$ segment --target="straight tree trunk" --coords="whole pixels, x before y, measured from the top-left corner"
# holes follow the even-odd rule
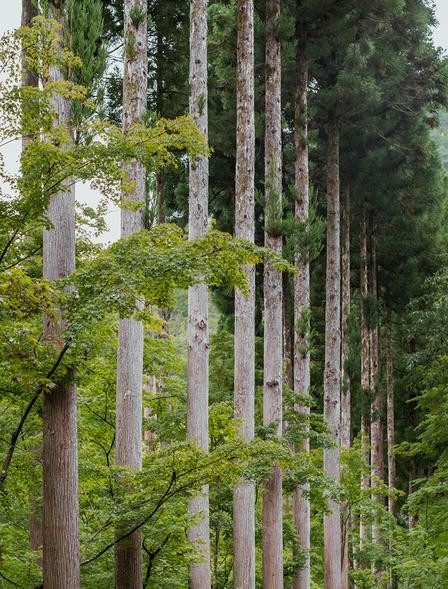
[[[329,125],[328,141],[327,198],[327,258],[326,281],[325,338],[324,406],[324,416],[335,447],[324,449],[324,472],[335,484],[339,484],[340,476],[340,413],[341,379],[340,371],[341,343],[340,320],[341,316],[340,227],[339,162],[339,131],[337,122],[333,120]],[[341,527],[339,502],[328,498],[329,513],[324,516],[324,589],[338,589],[341,585]]]
[[[298,30],[297,73],[297,83],[295,103],[295,187],[296,191],[295,216],[297,223],[302,224],[307,222],[309,214],[309,158],[308,135],[308,64],[304,35]],[[298,395],[310,395],[310,344],[309,340],[310,326],[310,273],[309,250],[296,252],[295,261],[297,272],[294,276],[294,392]],[[306,551],[305,565],[295,573],[292,583],[292,589],[309,589],[311,584],[310,561],[310,504],[308,496],[309,484],[307,483],[295,489],[293,497],[293,511],[295,527],[300,547]],[[296,410],[308,419],[310,406],[297,405]],[[309,439],[305,438],[297,451],[309,452]]]
[[[209,361],[208,306],[208,288],[204,283],[188,288],[188,314],[187,405],[187,438],[203,450],[208,451],[208,395]],[[190,5],[190,113],[199,128],[207,138],[208,123],[207,98],[207,0],[191,0]],[[189,502],[189,512],[191,516],[199,517],[199,522],[188,530],[189,539],[201,554],[202,559],[201,563],[190,566],[189,589],[209,589],[211,584],[210,555],[209,506],[208,486],[203,486],[200,494]],[[189,238],[193,239],[202,236],[206,233],[208,224],[208,157],[202,156],[190,162],[189,171]]]
[[[351,408],[350,377],[347,366],[349,351],[348,323],[351,305],[351,293],[350,286],[351,274],[350,251],[350,191],[349,186],[346,186],[344,192],[344,200],[342,210],[342,220],[341,267],[342,277],[341,281],[342,295],[341,338],[341,360],[342,382],[341,409],[341,448],[348,449],[351,445]]]
[[[349,352],[348,322],[350,313],[351,299],[350,283],[351,277],[350,252],[350,187],[346,185],[344,191],[344,196],[342,212],[341,270],[342,274],[341,283],[342,292],[341,341],[341,364],[342,378],[341,401],[341,448],[349,449],[351,445],[351,402],[350,379],[347,367]],[[350,515],[348,505],[344,503],[342,514],[342,589],[349,589],[349,551],[348,540],[350,524]]]
[[[62,381],[57,381],[51,391],[44,394],[43,403],[43,589],[80,589],[78,478],[76,389],[74,381],[74,368],[69,368]],[[69,276],[75,271],[75,187],[68,182],[50,199],[47,214],[51,227],[43,231],[43,277],[52,281]],[[43,339],[53,344],[59,351],[65,347],[63,336],[65,322],[60,309],[56,309],[54,317],[44,316]],[[55,125],[70,127],[71,104],[67,99],[57,94],[52,102],[56,113]],[[49,81],[63,80],[63,74],[54,67],[50,69]],[[64,26],[66,16],[63,10],[55,8],[52,15]]]
[[[265,246],[278,254],[282,252],[281,222],[282,218],[282,152],[281,129],[281,53],[278,20],[280,16],[280,0],[267,0],[266,9],[266,25],[265,136]],[[267,262],[264,269],[264,377],[263,400],[263,423],[265,427],[275,425],[276,436],[282,436],[282,311],[283,286],[282,274]],[[262,509],[263,515],[263,536],[262,549],[263,583],[264,589],[279,589],[283,588],[282,491],[282,476],[280,467],[276,465],[265,484]]]
[[[36,500],[35,496],[30,496],[29,530],[30,546],[31,550],[36,551],[41,549],[43,541],[42,534],[42,506],[40,500]],[[25,27],[30,25],[32,20],[39,13],[32,0],[22,0],[21,26]],[[29,86],[38,86],[38,81],[37,77],[33,72],[26,70],[22,62],[22,84],[24,87]],[[36,455],[36,459],[42,457],[42,446],[39,444],[32,448],[32,452]],[[22,137],[22,152],[26,149],[29,141],[28,137]],[[39,559],[40,567],[42,564],[41,558]]]
[[[361,417],[361,444],[363,455],[363,459],[366,464],[370,464],[370,448],[368,422],[365,407],[365,401],[370,395],[370,344],[369,331],[366,313],[366,306],[368,295],[368,275],[367,252],[367,229],[366,212],[364,207],[362,214],[360,233],[360,279],[361,301],[361,387],[364,399]],[[367,524],[361,515],[360,522],[360,551],[364,548],[367,535]],[[366,474],[362,474],[361,479],[361,489],[365,491],[370,487],[370,477]]]
[[[393,448],[395,444],[394,403],[394,383],[393,376],[394,368],[393,364],[392,339],[392,328],[390,314],[389,314],[386,355],[387,353],[386,364],[386,380],[387,402],[387,436],[388,458],[388,485],[389,491],[395,488],[396,480],[396,471],[395,456]],[[391,515],[395,515],[395,499],[389,495],[388,500],[388,510]]]
[[[382,391],[379,385],[379,330],[377,313],[375,311],[374,322],[370,330],[370,348],[371,360],[370,364],[371,376],[370,382],[372,399],[371,406],[371,485],[373,496],[378,503],[382,503],[382,496],[375,494],[375,488],[377,488],[384,477],[383,445],[384,441],[382,418],[383,412],[383,402]],[[375,227],[373,223],[372,229],[371,246],[371,297],[373,302],[377,304],[377,265]],[[381,540],[378,523],[375,520],[372,526],[372,540],[378,544]]]
[[[132,318],[126,318],[119,321],[118,342],[116,407],[116,462],[118,466],[140,469],[142,464],[142,388],[143,366],[143,323]],[[127,132],[132,125],[140,121],[147,107],[147,31],[146,2],[142,0],[124,0],[124,43],[125,47],[123,87],[123,131]],[[115,554],[116,589],[141,589],[143,581],[142,576],[142,532],[138,530],[116,545]],[[121,236],[126,237],[144,228],[144,211],[146,175],[143,165],[136,161],[126,164],[125,170],[134,184],[132,191],[124,195],[124,199],[140,203],[142,207],[137,210],[121,209]],[[117,536],[123,533],[119,526]],[[142,17],[136,18],[139,10]]]
[[[254,196],[255,140],[254,105],[254,9],[253,0],[237,0],[237,98],[235,200],[235,237],[246,239],[253,242],[255,229]],[[240,435],[244,441],[248,442],[254,438],[255,374],[255,269],[251,267],[246,269],[249,291],[247,298],[238,288],[235,293],[235,371],[234,390],[235,418],[239,421]],[[255,589],[255,488],[252,482],[242,480],[234,487],[233,508],[234,569],[234,589]]]

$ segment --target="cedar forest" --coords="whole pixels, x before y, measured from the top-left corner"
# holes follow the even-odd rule
[[[13,170],[0,158],[0,589],[448,589],[448,219],[447,146],[448,60],[432,39],[434,6],[425,0],[22,0],[22,27],[0,38],[0,147],[21,143],[20,166]],[[110,245],[101,237],[111,208],[121,208],[121,238]],[[75,194],[83,181],[97,195],[86,205]]]

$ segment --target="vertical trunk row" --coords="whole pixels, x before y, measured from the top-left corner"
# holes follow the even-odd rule
[[[393,358],[392,327],[390,313],[389,311],[387,331],[386,368],[387,413],[387,438],[388,460],[388,485],[389,491],[395,488],[396,471],[395,460],[395,455],[393,449],[395,444],[394,403],[394,392],[393,371],[394,373]],[[388,510],[391,515],[395,515],[395,501],[393,497],[389,496],[388,501]]]
[[[367,229],[366,212],[364,207],[361,220],[360,229],[360,280],[361,302],[361,386],[363,394],[363,404],[361,418],[361,446],[364,460],[366,464],[370,464],[370,460],[368,419],[365,407],[366,400],[370,394],[370,341],[368,324],[366,314],[367,310],[368,288],[367,242]],[[367,529],[365,520],[361,516],[360,521],[360,550],[363,550],[367,534]],[[368,490],[370,483],[370,477],[366,474],[362,474],[361,479],[361,490]]]
[[[296,191],[295,216],[297,223],[302,224],[307,222],[309,214],[308,106],[308,65],[304,35],[298,30],[297,75],[297,83],[295,103],[295,187]],[[310,320],[309,316],[310,308],[310,274],[309,251],[296,251],[295,262],[297,272],[294,277],[294,392],[299,395],[308,395],[310,391],[310,356],[309,343]],[[306,484],[295,490],[293,498],[294,521],[300,547],[306,551],[310,550],[310,504],[307,495],[310,486]],[[309,551],[303,567],[297,571],[293,579],[293,589],[309,589],[311,584]],[[306,437],[297,451],[309,452],[309,439]],[[309,406],[296,406],[297,411],[308,417],[310,411]]]
[[[281,54],[278,21],[280,14],[280,0],[267,0],[266,9],[265,120],[265,246],[279,254],[282,252],[281,222],[282,218],[282,153],[281,130]],[[282,298],[283,283],[281,272],[273,268],[270,263],[266,263],[264,273],[264,377],[263,400],[263,425],[267,427],[275,424],[276,435],[280,437],[282,433]],[[263,550],[262,554],[263,568],[263,589],[279,589],[283,587],[282,499],[282,477],[280,468],[275,465],[273,471],[265,485],[263,497]]]
[[[203,450],[208,451],[208,386],[209,374],[208,309],[208,287],[204,284],[199,284],[190,288],[188,294],[188,314],[187,405],[187,438]],[[206,137],[208,132],[207,85],[207,0],[192,0],[190,4],[190,113],[199,128]],[[199,518],[198,524],[189,529],[188,536],[202,555],[202,562],[190,566],[190,589],[209,589],[211,584],[210,560],[209,519],[209,507],[208,486],[204,486],[199,495],[189,502],[189,514]],[[206,234],[208,223],[208,157],[201,156],[190,162],[189,171],[189,238],[194,239]]]
[[[324,449],[324,473],[338,485],[340,478],[340,395],[341,383],[340,372],[341,344],[340,321],[341,316],[340,301],[341,296],[340,287],[340,233],[339,156],[339,129],[336,120],[330,120],[328,132],[327,188],[327,251],[326,284],[324,400],[324,416],[335,447]],[[324,516],[324,589],[335,589],[341,587],[341,534],[340,505],[336,500],[328,499],[329,513]]]
[[[246,239],[253,242],[255,229],[254,212],[255,125],[254,120],[254,9],[253,0],[237,0],[237,108],[235,198],[235,237]],[[240,424],[240,436],[247,442],[254,438],[255,364],[255,269],[251,267],[246,270],[249,286],[249,292],[247,297],[237,288],[235,295],[235,369],[234,393],[235,415]],[[234,589],[255,589],[255,488],[252,482],[242,481],[234,488],[233,511],[234,562]]]
[[[56,382],[54,388],[44,395],[43,404],[43,576],[45,589],[80,589],[78,486],[76,388],[74,382],[74,371],[72,367],[61,382]],[[75,186],[68,183],[50,198],[47,214],[51,227],[43,232],[43,276],[49,280],[55,280],[72,275],[75,268]],[[64,348],[63,332],[65,327],[64,318],[57,308],[53,317],[45,316],[43,334],[45,340],[54,344],[59,351]],[[67,99],[56,95],[53,102],[56,115],[55,124],[70,127],[71,105]],[[64,26],[66,16],[62,9],[55,8],[52,15]],[[50,71],[50,82],[63,79],[62,73],[54,67]]]
[[[341,282],[342,295],[341,314],[341,379],[342,383],[341,392],[341,447],[345,449],[351,448],[351,402],[350,379],[347,367],[349,348],[348,323],[350,312],[351,301],[350,282],[351,276],[350,253],[350,187],[346,185],[344,191],[344,197],[342,211],[341,271],[342,275]],[[349,589],[348,573],[349,569],[349,551],[348,540],[350,524],[350,514],[347,505],[344,505],[342,516],[342,589]]]
[[[143,361],[143,323],[130,318],[119,321],[118,342],[116,405],[116,462],[118,466],[140,469],[142,461],[142,383]],[[146,2],[142,0],[124,0],[124,44],[125,48],[123,86],[123,131],[127,132],[132,125],[140,121],[147,107],[147,29]],[[116,584],[117,589],[142,589],[142,555],[141,551],[142,535],[139,530],[117,544],[115,552]],[[145,168],[136,160],[126,165],[126,170],[134,185],[132,191],[124,195],[125,200],[131,200],[142,205],[138,210],[121,209],[121,236],[126,237],[144,228],[145,179],[146,180]],[[117,539],[124,531],[117,529]]]

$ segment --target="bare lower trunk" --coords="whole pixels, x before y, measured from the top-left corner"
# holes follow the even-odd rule
[[[237,7],[237,111],[235,201],[235,236],[254,242],[254,177],[255,155],[254,96],[254,11],[253,0],[238,0]],[[255,268],[246,268],[249,291],[247,298],[237,289],[235,293],[235,376],[234,388],[235,418],[239,421],[240,435],[245,442],[254,438],[255,371]],[[255,589],[255,489],[253,483],[243,480],[234,488],[233,507],[234,571],[234,589]]]
[[[394,383],[393,376],[394,368],[393,363],[392,340],[392,329],[390,315],[389,316],[387,339],[386,377],[387,403],[387,437],[388,459],[388,487],[390,491],[395,488],[396,470],[394,448],[395,443],[394,404]],[[395,501],[393,497],[389,495],[388,502],[388,510],[391,515],[395,515]]]
[[[280,255],[282,251],[282,239],[280,227],[282,216],[282,153],[281,130],[281,64],[280,41],[277,25],[280,14],[280,0],[268,0],[266,7],[266,28],[267,32],[266,45],[265,130],[265,246]],[[264,272],[264,378],[263,401],[263,423],[265,427],[275,425],[276,435],[281,437],[282,431],[282,274],[266,262]],[[263,541],[262,545],[263,583],[264,589],[281,589],[283,585],[282,494],[282,475],[279,467],[275,466],[271,475],[265,485],[263,496]]]
[[[204,450],[208,451],[208,387],[209,373],[208,290],[207,285],[201,284],[190,287],[188,295],[188,306],[187,413],[187,438]],[[207,106],[207,0],[192,0],[190,7],[190,113],[200,130],[207,136],[208,121]],[[200,516],[200,521],[188,531],[188,537],[201,554],[201,563],[190,566],[190,589],[207,589],[211,586],[208,487],[203,485],[200,495],[189,502],[189,512],[192,517]],[[194,161],[190,161],[189,176],[189,238],[193,239],[202,236],[206,233],[208,224],[208,157],[200,156]]]
[[[130,318],[119,321],[117,368],[116,417],[116,462],[118,466],[140,469],[142,461],[142,384],[143,362],[143,323]],[[123,129],[125,133],[135,123],[140,122],[146,109],[147,89],[147,16],[139,19],[135,18],[136,8],[146,15],[146,2],[142,0],[124,0],[124,36],[126,49],[124,63],[123,94]],[[139,529],[130,536],[116,545],[115,552],[116,589],[142,589],[142,534]],[[135,160],[124,168],[135,185],[130,193],[125,194],[125,199],[137,202],[144,206],[146,176],[144,167]],[[121,235],[125,238],[144,227],[142,207],[137,210],[121,209]],[[125,530],[118,526],[116,534],[120,536]]]
[[[367,254],[367,226],[365,208],[362,215],[360,231],[360,280],[361,302],[361,386],[363,394],[363,403],[361,419],[361,443],[363,458],[366,464],[370,464],[370,439],[365,405],[366,401],[370,394],[370,341],[366,313],[366,306],[368,295],[368,277]],[[367,525],[364,518],[360,516],[360,551],[364,548],[367,535]],[[361,481],[361,490],[367,490],[370,485],[370,477],[366,474],[362,474]]]
[[[341,339],[341,363],[342,377],[341,400],[341,447],[345,449],[351,448],[351,402],[350,377],[347,366],[349,353],[349,344],[348,323],[350,312],[351,300],[350,281],[351,277],[350,264],[350,190],[348,184],[344,191],[344,200],[342,214],[341,270],[342,274],[341,285],[342,292]],[[342,508],[342,589],[349,589],[349,547],[348,543],[350,523],[349,505],[344,504]]]
[[[294,277],[294,392],[299,395],[309,395],[310,389],[310,343],[309,339],[310,325],[310,274],[309,251],[305,250],[296,252],[295,261],[297,272]],[[295,186],[296,190],[295,219],[300,224],[306,223],[309,215],[309,175],[307,86],[308,82],[308,64],[305,49],[305,39],[301,34],[297,55],[297,80],[295,114]],[[294,574],[292,585],[292,589],[309,589],[311,581],[310,568],[310,504],[307,494],[309,490],[309,485],[305,484],[295,490],[293,498],[293,511],[295,527],[300,547],[306,551],[305,565]],[[307,436],[297,450],[303,452],[309,452],[309,440]],[[310,412],[309,406],[299,406],[295,409],[307,418]],[[304,427],[308,430],[308,423]]]
[[[339,133],[337,123],[333,121],[329,124],[327,186],[327,259],[326,282],[325,341],[324,404],[324,416],[335,447],[324,449],[324,472],[335,484],[339,484],[340,476],[340,404],[341,386],[340,363],[341,350],[340,319],[341,315],[340,268],[340,217],[339,174]],[[329,498],[328,503],[329,512],[324,516],[324,589],[338,589],[341,585],[341,527],[339,503]]]
[[[41,500],[30,494],[29,534],[31,550],[36,551],[41,549],[43,541],[42,518],[42,509]],[[30,26],[32,19],[39,13],[32,0],[22,0],[21,27]],[[38,86],[38,81],[37,76],[33,73],[25,69],[22,64],[22,86]],[[32,452],[36,455],[36,459],[41,459],[42,453],[42,448],[40,444],[33,447]],[[22,137],[22,151],[24,151],[30,140],[26,137]],[[39,566],[43,565],[41,559],[39,559]]]
[[[371,373],[371,393],[373,396],[371,406],[371,485],[375,499],[380,503],[383,501],[382,496],[375,494],[374,489],[380,485],[383,480],[384,474],[383,445],[383,426],[382,422],[383,410],[383,402],[382,391],[379,385],[379,329],[377,313],[375,313],[374,322],[370,331],[370,347],[371,361],[370,365]],[[371,293],[372,301],[377,302],[377,268],[375,228],[373,227],[372,231],[371,248]],[[379,527],[376,517],[372,527],[372,540],[377,544],[381,540]]]
[[[45,393],[43,401],[43,589],[80,589],[78,484],[76,388],[74,382],[74,368],[68,370],[63,381],[57,382],[50,392]],[[72,275],[75,268],[75,199],[74,186],[66,186],[51,197],[47,212],[50,228],[43,231],[43,277],[49,280],[55,280]],[[43,332],[45,341],[53,343],[60,351],[64,346],[63,335],[65,324],[61,311],[57,309],[54,317],[45,316]],[[55,125],[70,126],[70,103],[59,95],[52,100],[56,115]],[[50,72],[50,81],[62,80],[62,73],[54,68]],[[64,12],[55,9],[54,16],[63,26],[65,19]]]

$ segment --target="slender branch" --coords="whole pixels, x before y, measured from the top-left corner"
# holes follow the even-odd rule
[[[29,415],[40,396],[44,388],[40,385],[36,390],[33,396],[28,403],[18,425],[11,435],[9,446],[6,456],[3,462],[2,469],[0,473],[0,489],[2,488],[6,479],[11,462],[17,445],[17,441],[23,429],[25,423]],[[69,348],[69,344],[67,342],[60,352],[58,357],[50,370],[46,376],[47,379],[51,378],[61,363],[65,354]]]
[[[143,588],[146,588],[146,586],[149,581],[153,563],[156,557],[168,542],[171,536],[170,532],[156,550],[152,551],[148,550],[145,545],[145,543],[143,540],[143,548],[148,556],[148,565],[146,571],[145,578],[143,584]]]

